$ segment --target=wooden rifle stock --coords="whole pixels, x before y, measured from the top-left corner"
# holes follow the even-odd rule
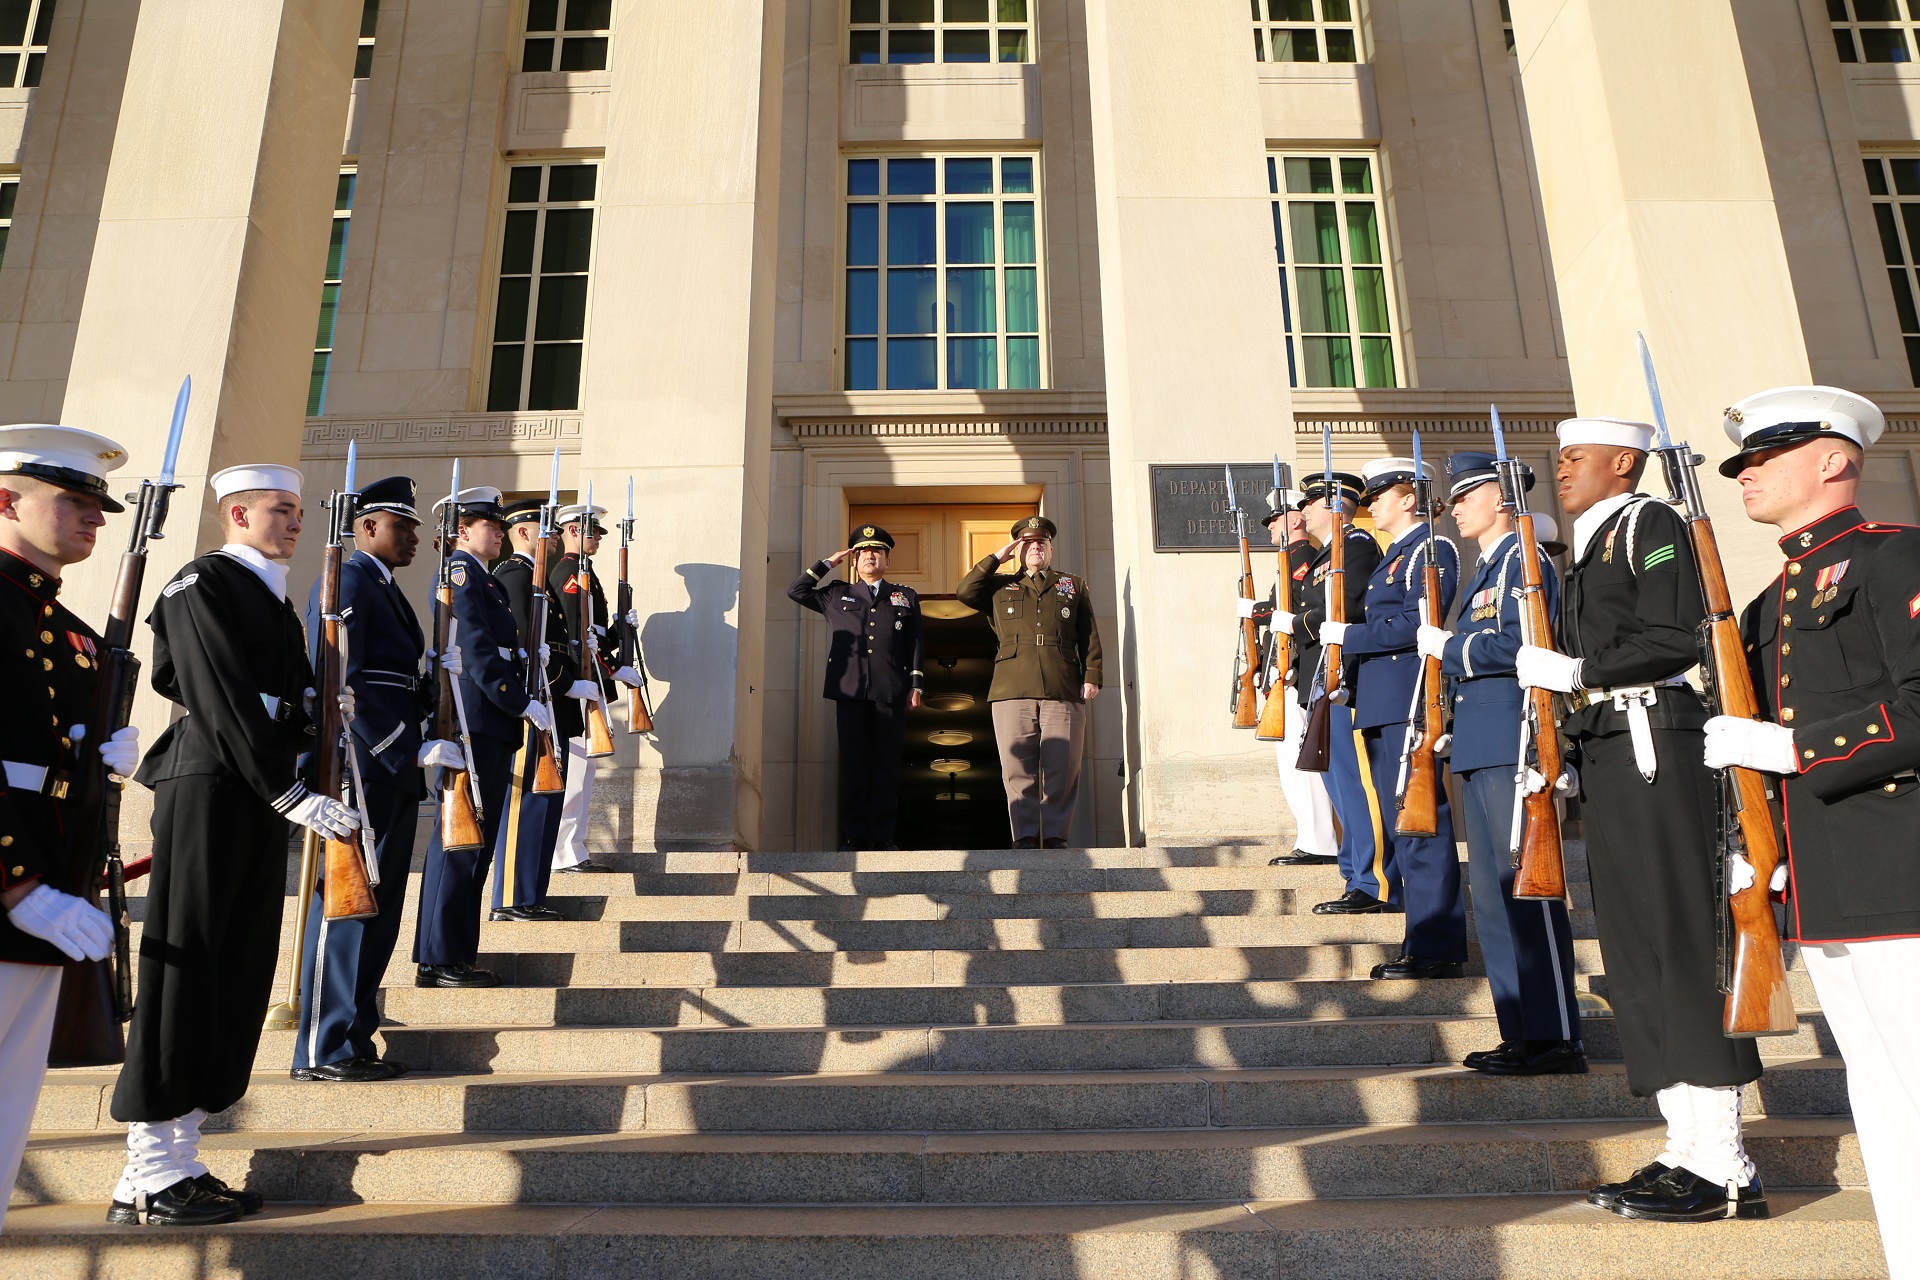
[[[1396,821],[1396,832],[1402,835],[1428,837],[1438,834],[1438,801],[1441,787],[1436,747],[1444,731],[1447,706],[1445,681],[1439,658],[1423,658],[1422,663],[1422,722],[1419,735],[1409,751],[1407,780]],[[1442,578],[1431,551],[1433,544],[1429,538],[1429,562],[1424,566],[1422,616],[1425,624],[1437,627]]]
[[[1237,666],[1233,721],[1234,728],[1255,728],[1258,721],[1258,698],[1255,685],[1255,678],[1260,662],[1257,623],[1251,618],[1241,619],[1241,645]],[[1251,601],[1254,597],[1254,583],[1249,540],[1245,527],[1245,518],[1241,515],[1239,545],[1242,569],[1239,594],[1241,599]]]
[[[535,645],[529,646],[528,669],[528,692],[530,696],[545,703],[551,712],[553,708],[548,682],[548,672],[540,667],[539,648],[547,643],[548,599],[547,584],[549,542],[544,514],[535,542],[532,590],[532,619],[535,630]],[[564,780],[558,761],[558,749],[555,733],[551,729],[534,731],[534,779],[531,789],[534,794],[551,794],[565,791]]]
[[[1527,689],[1525,711],[1535,757],[1532,767],[1545,779],[1544,789],[1524,795],[1522,837],[1512,892],[1514,899],[1563,899],[1566,887],[1562,833],[1555,793],[1564,763],[1552,691],[1543,688]],[[1552,623],[1548,613],[1532,516],[1522,511],[1515,518],[1522,559],[1521,623],[1524,643],[1552,648]],[[1522,759],[1519,767],[1523,774],[1529,763]]]
[[[442,769],[440,783],[439,830],[444,851],[467,851],[485,847],[483,829],[475,799],[474,779],[467,769]],[[453,678],[436,658],[436,687],[434,736],[444,741],[463,741]],[[453,608],[452,585],[443,571],[435,596],[436,654],[445,654],[451,642]],[[450,541],[443,549],[443,562],[453,554]]]
[[[1330,765],[1331,735],[1331,707],[1334,699],[1339,696],[1343,677],[1341,647],[1337,644],[1325,644],[1321,686],[1312,696],[1307,722],[1296,767],[1302,771],[1326,773]],[[1344,496],[1329,475],[1329,505],[1332,516],[1328,564],[1326,606],[1328,621],[1346,622],[1345,570],[1347,521]]]
[[[317,680],[318,745],[315,768],[315,791],[336,800],[344,794],[345,753],[352,750],[350,731],[338,701],[345,684],[339,599],[342,556],[341,537],[335,536],[324,548],[319,606],[323,636]],[[370,918],[379,912],[368,878],[361,831],[356,831],[345,840],[328,839],[325,844],[323,914],[328,921]],[[343,516],[335,519],[336,532],[343,532],[347,521]],[[343,494],[335,500],[344,505],[346,500]]]
[[[1255,731],[1257,740],[1278,741],[1285,739],[1288,693],[1286,678],[1292,664],[1292,639],[1290,633],[1270,626],[1270,640],[1272,647],[1272,677]],[[1275,612],[1292,612],[1292,580],[1287,548],[1283,545],[1278,552],[1278,575],[1275,593]]]
[[[578,591],[580,598],[579,612],[581,633],[582,675],[601,686],[601,666],[594,626],[591,563],[585,549],[585,539],[590,533],[593,517],[590,510],[583,518],[581,526],[582,546],[577,558]],[[604,705],[601,701],[585,700],[583,707],[587,758],[601,758],[614,754],[613,741]]]
[[[623,523],[621,546],[619,550],[619,585],[616,599],[622,635],[620,650],[623,666],[632,666],[641,674],[642,684],[627,689],[628,732],[632,734],[649,733],[654,729],[653,715],[646,699],[644,658],[640,653],[638,636],[632,633],[627,617],[632,612],[632,591],[629,579],[629,562],[626,541],[628,530]]]

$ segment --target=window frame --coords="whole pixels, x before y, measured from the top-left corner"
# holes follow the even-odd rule
[[[605,155],[562,155],[518,156],[504,162],[488,271],[490,285],[486,305],[476,324],[476,337],[484,356],[477,364],[477,396],[484,413],[576,413],[583,407],[597,264],[603,225],[599,195],[605,167]],[[501,341],[498,336],[499,310],[504,279],[522,278],[524,273],[503,271],[510,213],[536,210],[531,270],[523,276],[530,281],[521,338],[516,341]],[[549,210],[581,208],[594,210],[586,268],[581,272],[547,272],[540,269]],[[576,345],[580,347],[580,369],[574,407],[529,407],[533,359],[538,346]],[[536,339],[541,279],[548,277],[587,280],[580,339]],[[492,400],[493,372],[497,349],[503,346],[521,347],[518,391],[514,408],[494,408]],[[590,165],[595,171],[595,191],[592,200],[553,201],[547,198],[552,168]],[[511,200],[512,171],[536,167],[542,170],[540,201],[528,202]]]
[[[0,71],[0,88],[35,88],[40,84],[51,35],[51,25],[58,0],[31,0],[22,32],[22,42],[15,44],[0,44],[0,64],[11,58],[14,63],[9,73]]]
[[[1888,275],[1890,295],[1914,387],[1920,387],[1920,150],[1875,149],[1862,151],[1870,205],[1882,253],[1881,263]],[[1911,166],[1913,191],[1900,191],[1899,171],[1894,166],[1901,161]],[[1902,262],[1887,260],[1896,247],[1900,251]]]
[[[1825,0],[1838,58],[1843,64],[1895,66],[1920,61],[1920,12],[1916,12],[1914,0],[1865,0],[1868,4],[1889,3],[1904,16],[1892,19],[1872,18],[1862,19],[1858,16],[1861,0]],[[1871,37],[1898,36],[1901,57],[1865,57]]]
[[[331,371],[331,358],[337,351],[338,302],[344,279],[347,246],[349,242],[353,205],[358,193],[358,164],[345,164],[340,167],[334,208],[332,212],[332,226],[343,228],[340,232],[340,260],[338,276],[323,272],[320,313],[316,326],[306,417],[323,416]],[[330,308],[326,295],[328,287],[336,291]],[[324,346],[320,340],[323,335],[328,339]],[[329,258],[332,253],[330,227]],[[345,194],[344,205],[341,198],[343,190]]]
[[[1256,62],[1265,65],[1355,65],[1371,62],[1362,0],[1248,0],[1252,10]],[[1274,57],[1279,47],[1277,37],[1283,33],[1296,34],[1305,32],[1312,33],[1315,56],[1309,59]],[[1282,4],[1302,4],[1310,6],[1313,17],[1309,19],[1272,17],[1276,6]],[[1335,58],[1330,56],[1334,43],[1329,36],[1344,32],[1350,36],[1352,58]],[[1345,19],[1325,17],[1329,4],[1346,6],[1348,15]]]
[[[570,18],[572,5],[590,3],[594,0],[555,0],[554,28],[530,26],[534,14],[530,3],[523,11],[520,35],[521,46],[517,69],[520,74],[550,74],[554,73],[585,74],[605,71],[610,67],[615,5],[610,4],[606,27],[570,28],[564,25]],[[565,67],[566,46],[571,41],[588,42],[599,41],[603,55],[600,67]],[[537,40],[549,44],[545,67],[529,67],[527,63],[533,52],[532,47]]]
[[[376,43],[378,16],[380,0],[364,0],[359,34],[357,40],[354,76],[356,80],[370,78],[373,53]]]
[[[964,149],[923,149],[841,153],[837,196],[835,322],[835,383],[843,391],[934,393],[1045,390],[1051,386],[1051,349],[1049,329],[1043,165],[1040,150]],[[949,271],[987,265],[948,261],[946,205],[981,202],[993,203],[995,342],[996,364],[994,387],[951,386],[951,343],[955,338],[986,337],[986,331],[955,332],[950,328]],[[887,271],[895,267],[926,267],[934,272],[936,322],[932,334],[889,334]],[[887,260],[888,205],[933,204],[936,250],[931,264],[890,264]],[[934,387],[889,387],[887,341],[894,338],[932,338],[935,350]],[[887,194],[886,161],[928,159],[936,165],[936,194]],[[1007,268],[1032,269],[1034,277],[1035,330],[1008,328]],[[1006,262],[1005,204],[1030,203],[1033,207],[1033,263]],[[989,159],[994,163],[994,190],[990,193],[946,193],[946,160]],[[849,211],[857,204],[877,206],[875,260],[871,267],[849,263]],[[874,333],[848,334],[851,273],[870,269],[876,275]],[[1036,340],[1034,387],[1010,387],[1010,339],[1030,336]],[[856,195],[850,192],[850,162],[866,160],[880,162],[881,195]],[[874,343],[874,386],[853,387],[852,342],[865,340]],[[1004,160],[1030,160],[1033,174],[1031,193],[1005,192]]]
[[[1411,386],[1411,362],[1405,329],[1405,308],[1395,263],[1392,227],[1381,152],[1363,148],[1270,149],[1267,159],[1276,256],[1281,279],[1285,344],[1291,387],[1307,389],[1393,389]],[[1322,270],[1337,266],[1342,272],[1342,298],[1348,322],[1344,332],[1327,329],[1305,331],[1301,320],[1299,272],[1304,269]],[[1287,206],[1292,202],[1336,204],[1335,227],[1341,252],[1339,263],[1301,262]],[[1307,338],[1339,338],[1348,340],[1351,384],[1305,382]],[[1285,188],[1285,162],[1289,159],[1330,161],[1335,189],[1332,193],[1289,192]],[[1348,206],[1361,203],[1372,205],[1379,262],[1354,263]],[[1386,312],[1386,329],[1363,329],[1356,282],[1358,269],[1381,271],[1381,300]],[[1392,381],[1381,387],[1366,381],[1365,338],[1387,338],[1392,364]],[[1372,192],[1346,192],[1341,161],[1365,160]]]
[[[927,22],[891,22],[892,0],[876,0],[879,22],[855,21],[855,5],[861,0],[842,0],[842,31],[847,65],[962,65],[1007,66],[1027,65],[1037,63],[1037,25],[1035,9],[1040,0],[1024,0],[1026,17],[1017,21],[1000,17],[1004,0],[986,0],[988,16],[985,22],[947,20],[945,16],[948,0],[934,0],[934,19]],[[979,30],[987,35],[987,58],[983,60],[955,60],[946,58],[948,31],[971,33]],[[900,61],[891,58],[894,31],[932,34],[933,57]],[[1024,32],[1024,56],[1019,59],[1002,58],[1001,32]],[[878,35],[878,57],[872,61],[859,60],[854,53],[855,37],[868,34]]]

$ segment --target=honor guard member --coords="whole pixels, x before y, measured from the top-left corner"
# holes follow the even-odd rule
[[[1297,823],[1294,850],[1271,859],[1269,865],[1337,865],[1339,840],[1324,774],[1300,770],[1297,765],[1306,719],[1298,714],[1287,716],[1285,737],[1274,745],[1282,792]],[[1282,548],[1290,586],[1290,601],[1299,606],[1309,569],[1319,545],[1306,535],[1299,507],[1305,496],[1297,490],[1275,490],[1268,492],[1269,513],[1263,520],[1272,545]],[[1278,599],[1277,585],[1264,602],[1235,599],[1236,618],[1252,618],[1269,636]],[[1298,682],[1300,646],[1293,646],[1288,671],[1269,671],[1268,697],[1293,697],[1292,687]]]
[[[554,562],[549,575],[549,591],[565,618],[569,635],[577,639],[581,678],[598,684],[603,704],[616,690],[616,682],[639,686],[640,676],[632,667],[614,671],[607,658],[617,652],[624,620],[612,621],[597,571],[590,578],[590,601],[580,585],[580,560],[583,552],[591,562],[606,531],[599,521],[606,509],[595,504],[590,513],[582,503],[561,508],[556,518],[560,526],[563,554]],[[610,872],[613,868],[590,858],[586,843],[594,775],[583,733],[567,739],[566,785],[554,850],[554,871],[579,873]]]
[[[1449,505],[1460,533],[1479,542],[1478,566],[1463,592],[1456,632],[1424,624],[1417,635],[1421,657],[1438,657],[1450,682],[1452,721],[1449,763],[1458,785],[1476,927],[1502,1040],[1497,1048],[1468,1054],[1463,1065],[1493,1075],[1581,1074],[1589,1069],[1581,1043],[1569,918],[1562,900],[1513,900],[1514,871],[1511,850],[1524,697],[1514,675],[1514,658],[1521,645],[1522,550],[1512,517],[1503,508],[1494,454],[1462,451],[1449,459]],[[1542,550],[1539,573],[1550,617],[1558,609],[1558,572]],[[1522,465],[1522,484],[1531,491],[1534,474]],[[1536,535],[1545,517],[1534,516]]]
[[[1065,847],[1074,811],[1081,765],[1085,704],[1098,696],[1102,683],[1102,652],[1086,580],[1051,568],[1057,526],[1050,520],[1036,515],[1013,525],[1009,544],[976,564],[955,588],[959,600],[989,617],[999,641],[989,695],[1015,847]],[[997,572],[1000,565],[1018,557],[1021,570],[1012,574]]]
[[[528,697],[518,630],[506,590],[486,567],[498,556],[506,533],[499,489],[479,486],[460,491],[457,542],[450,567],[457,638],[448,655],[458,654],[458,690],[465,709],[473,776],[482,812],[482,848],[463,851],[445,851],[436,822],[425,865],[415,949],[417,987],[492,987],[501,981],[493,972],[476,968],[482,895],[500,831],[504,828],[513,757],[528,727],[552,727],[546,705]]]
[[[314,682],[300,617],[286,595],[287,567],[301,529],[301,472],[282,465],[225,468],[210,478],[226,543],[188,563],[163,589],[148,620],[154,634],[151,686],[184,710],[155,745],[136,777],[154,791],[152,862],[133,1019],[111,1109],[113,1119],[129,1123],[127,1167],[114,1191],[108,1222],[124,1224],[219,1223],[260,1207],[258,1193],[225,1191],[209,1182],[197,1155],[201,1122],[244,1097],[271,996],[286,888],[289,821],[336,840],[358,829],[359,816],[333,797],[312,793],[297,774],[297,758],[315,746],[313,718],[303,702]]]
[[[1686,528],[1670,504],[1636,493],[1652,438],[1651,426],[1619,419],[1577,418],[1560,423],[1557,475],[1560,504],[1574,519],[1570,570],[1562,591],[1560,639],[1565,654],[1543,646],[1522,646],[1514,659],[1520,684],[1570,695],[1563,729],[1577,757],[1592,895],[1614,1014],[1633,1094],[1655,1097],[1669,1128],[1662,1156],[1625,1181],[1596,1188],[1589,1201],[1627,1217],[1681,1221],[1723,1216],[1765,1217],[1766,1197],[1744,1148],[1740,1119],[1742,1088],[1761,1074],[1754,1042],[1722,1033],[1723,996],[1718,986],[1717,784],[1702,762],[1704,706],[1683,677],[1698,661],[1697,630],[1705,611]]]
[[[1338,644],[1355,668],[1354,729],[1376,853],[1368,893],[1404,908],[1407,919],[1402,955],[1371,969],[1373,979],[1463,978],[1467,951],[1464,895],[1449,803],[1444,787],[1438,793],[1436,835],[1421,838],[1396,831],[1399,767],[1409,737],[1422,661],[1416,647],[1425,593],[1425,569],[1431,563],[1439,570],[1440,598],[1433,606],[1434,617],[1446,618],[1460,579],[1458,548],[1417,517],[1416,479],[1434,480],[1430,463],[1418,472],[1411,458],[1387,458],[1366,464],[1364,497],[1377,530],[1391,540],[1367,581],[1364,614],[1347,623],[1324,622],[1319,628],[1322,643]]]
[[[404,1065],[380,1058],[373,1038],[380,1021],[378,991],[397,941],[412,861],[418,804],[425,795],[423,763],[462,765],[459,744],[422,740],[431,687],[419,674],[426,643],[416,615],[393,572],[413,563],[419,544],[415,483],[407,477],[392,477],[369,484],[360,492],[351,521],[356,550],[340,567],[339,624],[346,636],[345,682],[355,695],[350,744],[366,794],[359,798],[374,833],[380,880],[374,891],[380,912],[365,920],[325,921],[318,887],[303,945],[300,1022],[291,1075],[296,1080],[361,1082],[391,1079],[405,1072]],[[314,646],[321,642],[320,583],[316,581],[307,606],[307,633]]]
[[[847,549],[817,562],[791,583],[788,598],[828,619],[830,644],[823,696],[835,703],[839,753],[842,848],[891,850],[895,844],[898,778],[907,710],[919,707],[923,693],[922,620],[917,594],[910,588],[883,580],[895,539],[883,528],[870,524],[852,531]],[[850,583],[829,575],[851,556],[857,579]]]
[[[1852,1112],[1891,1277],[1920,1278],[1920,1065],[1920,1009],[1912,989],[1920,964],[1920,607],[1920,529],[1868,520],[1855,505],[1864,452],[1886,428],[1882,411],[1863,397],[1830,387],[1783,387],[1747,398],[1726,412],[1725,427],[1740,448],[1719,470],[1739,482],[1748,518],[1778,528],[1785,570],[1744,612],[1743,634],[1766,722],[1719,716],[1707,722],[1705,758],[1710,769],[1737,765],[1780,774],[1788,889],[1787,922],[1844,1059]],[[1735,892],[1752,884],[1753,869],[1736,863],[1728,887]]]
[[[73,846],[72,815],[63,781],[96,696],[99,635],[57,600],[63,569],[92,555],[106,513],[125,510],[108,493],[104,475],[125,462],[121,446],[93,433],[50,425],[0,426],[0,679],[12,695],[0,700],[0,746],[7,758],[0,770],[0,1076],[0,1169],[9,1192],[17,1175],[45,1071],[64,963],[104,959],[114,947],[114,923],[93,902],[61,891],[48,882],[84,853]],[[132,775],[137,754],[137,731],[129,725],[103,744],[100,755],[114,775]]]
[[[1371,776],[1362,769],[1358,735],[1354,730],[1352,697],[1357,664],[1343,659],[1342,679],[1329,710],[1331,725],[1328,770],[1321,776],[1341,827],[1337,858],[1346,890],[1340,898],[1314,906],[1317,914],[1398,913],[1402,907],[1386,901],[1387,889],[1375,876],[1380,818],[1376,800],[1370,800]],[[1326,592],[1331,566],[1333,511],[1328,502],[1329,492],[1337,493],[1350,518],[1357,509],[1365,484],[1359,476],[1336,472],[1302,476],[1304,502],[1301,507],[1304,532],[1318,544],[1304,582],[1296,582],[1296,613],[1275,612],[1272,625],[1289,631],[1299,651],[1296,685],[1303,733],[1314,690],[1324,677],[1321,627],[1327,619]],[[1380,560],[1380,544],[1364,529],[1348,525],[1344,561],[1345,616],[1358,620],[1364,615],[1367,583]]]

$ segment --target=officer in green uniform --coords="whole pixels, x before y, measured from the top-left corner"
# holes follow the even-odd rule
[[[1098,695],[1102,682],[1101,648],[1086,580],[1051,568],[1056,525],[1039,515],[1014,524],[1011,543],[972,568],[955,589],[958,600],[987,616],[999,638],[990,697],[1015,848],[1065,847],[1077,795],[1087,703]],[[1019,568],[1009,574],[1000,567],[1017,557]]]

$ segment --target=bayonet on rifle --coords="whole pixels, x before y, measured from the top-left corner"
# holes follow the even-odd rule
[[[1249,617],[1241,619],[1241,641],[1236,645],[1231,701],[1232,721],[1234,728],[1255,728],[1259,719],[1255,677],[1259,662],[1258,628],[1255,621]],[[1240,599],[1250,601],[1254,598],[1254,584],[1246,513],[1237,499],[1231,464],[1224,466],[1227,508],[1234,517],[1241,562]]]
[[[1409,729],[1404,738],[1397,789],[1397,834],[1427,837],[1437,835],[1440,786],[1437,751],[1440,738],[1445,731],[1446,689],[1439,658],[1421,658],[1409,715]],[[1412,432],[1417,516],[1426,526],[1427,559],[1423,567],[1421,620],[1427,626],[1440,626],[1442,581],[1437,559],[1433,482],[1427,477],[1419,431]]]
[[[1287,676],[1292,664],[1292,635],[1270,624],[1268,632],[1268,652],[1263,655],[1262,670],[1267,676],[1266,698],[1256,730],[1256,739],[1266,741],[1278,741],[1285,739],[1288,695]],[[1274,606],[1276,612],[1292,613],[1292,579],[1284,533],[1277,549],[1277,573]],[[1272,478],[1276,503],[1286,504],[1291,486],[1290,466],[1280,461],[1277,454],[1273,455]],[[1279,507],[1274,514],[1284,524],[1286,518]]]

